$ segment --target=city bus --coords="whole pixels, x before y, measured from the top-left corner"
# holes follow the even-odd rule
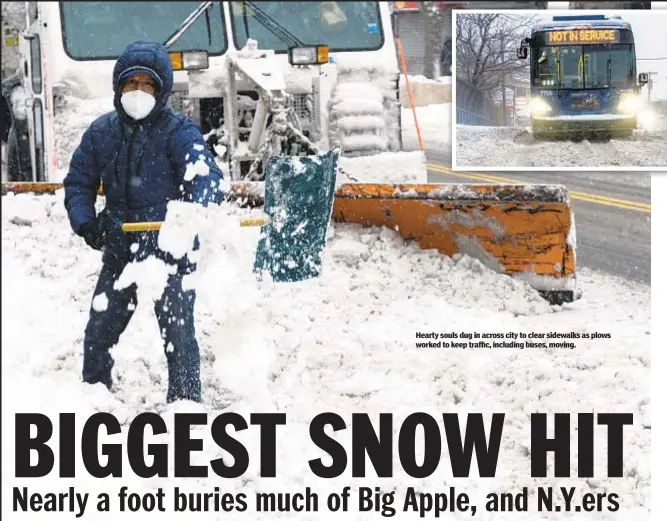
[[[548,135],[566,137],[584,134],[608,137],[615,136],[631,136],[637,125],[637,115],[641,105],[640,88],[648,82],[648,74],[637,74],[634,39],[631,25],[617,16],[593,15],[573,15],[569,16],[554,16],[553,21],[538,23],[532,27],[530,37],[523,39],[517,53],[519,59],[530,59],[530,118],[533,135],[537,138]]]

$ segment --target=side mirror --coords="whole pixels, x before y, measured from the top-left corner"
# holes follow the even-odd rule
[[[525,47],[519,47],[516,52],[517,58],[523,60],[527,58],[528,54],[528,49]]]
[[[649,76],[648,73],[640,73],[638,77],[638,84],[641,86],[643,86],[647,84],[649,80]]]

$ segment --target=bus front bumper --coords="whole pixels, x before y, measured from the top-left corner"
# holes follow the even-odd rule
[[[590,115],[571,115],[549,116],[532,116],[531,121],[533,129],[539,131],[561,132],[578,131],[629,131],[635,129],[637,125],[637,119],[636,115],[614,114]]]

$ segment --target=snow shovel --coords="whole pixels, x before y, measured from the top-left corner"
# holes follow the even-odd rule
[[[274,282],[297,282],[320,276],[322,272],[322,255],[332,214],[338,165],[341,151],[340,147],[334,147],[330,152],[308,156],[270,156],[267,160],[265,171],[264,213],[270,221],[262,227],[255,257],[254,272],[261,281],[264,274],[268,274]]]

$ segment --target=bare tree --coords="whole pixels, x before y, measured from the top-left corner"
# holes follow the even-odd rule
[[[504,79],[514,76],[525,76],[529,65],[527,60],[519,60],[516,56],[516,49],[524,37],[528,36],[530,26],[538,21],[536,15],[522,15],[489,13],[487,14],[459,14],[456,18],[456,74],[465,80],[473,87],[483,91],[498,90]]]

